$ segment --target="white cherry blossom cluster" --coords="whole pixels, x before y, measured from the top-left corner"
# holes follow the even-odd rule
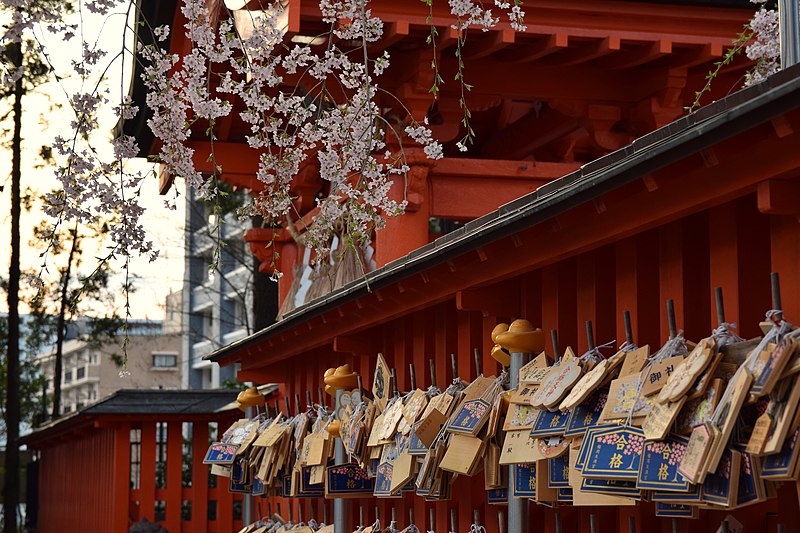
[[[284,1],[263,2],[259,10],[229,11],[221,1],[181,0],[181,10],[186,22],[184,28],[148,28],[157,44],[137,46],[133,53],[143,66],[143,80],[147,90],[145,102],[152,114],[148,124],[159,146],[158,160],[169,174],[185,179],[205,200],[213,200],[218,192],[215,181],[226,172],[216,161],[214,146],[217,121],[234,113],[249,127],[246,144],[259,154],[256,176],[263,187],[244,214],[260,214],[271,224],[284,226],[295,209],[292,185],[298,174],[309,166],[318,171],[327,194],[317,199],[317,211],[304,235],[304,244],[313,247],[319,260],[328,252],[335,233],[348,242],[359,243],[371,239],[374,231],[405,210],[404,179],[408,170],[403,151],[404,142],[419,145],[431,160],[443,157],[442,148],[426,125],[408,117],[399,128],[387,122],[381,111],[389,97],[377,82],[391,62],[387,51],[371,58],[369,47],[383,37],[384,23],[370,8],[368,0],[319,0],[322,21],[330,25],[322,47],[285,42]],[[95,150],[90,141],[96,134],[98,108],[111,103],[107,93],[94,88],[70,96],[73,136],[57,139],[54,150],[62,162],[55,172],[62,189],[48,197],[48,212],[60,222],[68,220],[91,221],[103,218],[111,220],[112,249],[124,255],[142,253],[154,258],[157,253],[143,228],[138,193],[144,176],[126,174],[123,161],[139,154],[135,138],[121,133],[112,142],[112,150]],[[10,23],[3,31],[4,40],[20,40],[25,32],[46,29],[67,40],[84,33],[77,25],[66,23],[57,2],[46,0],[0,0],[0,5],[12,15]],[[494,0],[491,9],[471,0],[448,0],[461,39],[470,26],[486,30],[496,25],[504,13],[511,27],[524,31],[521,1]],[[72,62],[72,70],[84,80],[103,75],[107,52],[84,40],[79,57]],[[85,0],[78,7],[103,16],[120,9],[127,10],[131,21],[138,6],[134,0]],[[212,171],[200,172],[190,141],[210,142]],[[169,54],[161,45],[176,31],[184,33],[190,43],[186,55]],[[139,110],[125,96],[114,110],[122,120],[134,118]],[[2,83],[11,84],[22,74],[3,66]]]
[[[755,66],[746,73],[745,86],[749,86],[758,83],[779,70],[780,66],[780,41],[778,11],[773,9],[768,9],[764,6],[765,0],[750,0],[754,3],[763,5],[754,15],[748,24],[753,36],[753,41],[747,46],[745,51],[748,58],[756,62]]]

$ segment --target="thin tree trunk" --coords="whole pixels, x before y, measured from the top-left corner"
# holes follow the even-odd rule
[[[52,414],[53,419],[59,418],[61,413],[61,382],[63,371],[63,346],[65,334],[67,309],[70,303],[68,300],[68,288],[71,275],[71,269],[78,244],[78,227],[77,222],[74,228],[71,232],[72,241],[66,267],[62,277],[61,284],[60,306],[57,324],[57,333],[54,375],[53,376],[54,390]]]
[[[4,519],[3,533],[17,533],[17,510],[20,497],[20,474],[19,429],[21,412],[19,395],[20,385],[19,308],[20,258],[20,226],[21,204],[20,184],[21,180],[21,141],[23,84],[20,78],[15,84],[14,90],[13,115],[14,125],[12,146],[11,197],[11,257],[9,269],[8,308],[8,331],[6,405],[5,420],[7,435],[5,462],[3,505]],[[22,60],[21,43],[9,43],[10,58],[15,68],[21,68]]]

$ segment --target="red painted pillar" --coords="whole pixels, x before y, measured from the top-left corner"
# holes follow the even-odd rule
[[[167,437],[166,480],[165,498],[166,502],[166,518],[164,526],[167,531],[179,532],[181,524],[182,486],[182,423],[178,421],[171,421],[168,426]]]
[[[393,260],[404,256],[411,251],[428,243],[429,239],[429,198],[427,178],[427,166],[421,165],[412,165],[408,178],[401,176],[395,176],[389,194],[390,198],[398,202],[408,199],[409,203],[405,213],[402,217],[387,220],[384,228],[376,232],[375,239],[375,258],[378,268]]]
[[[191,529],[192,533],[208,533],[208,480],[209,470],[208,465],[202,464],[208,447],[209,430],[208,422],[193,422],[192,437],[192,479],[191,500],[192,512]],[[224,431],[223,427],[220,431]]]
[[[772,249],[771,258],[773,271],[778,272],[780,276],[783,312],[787,320],[793,323],[800,323],[800,274],[800,225],[797,218],[790,216],[776,216],[770,216],[770,229]]]
[[[156,481],[155,477],[156,459],[156,438],[155,423],[151,422],[142,422],[141,429],[141,440],[140,487],[140,516],[152,522],[154,521],[155,491]]]

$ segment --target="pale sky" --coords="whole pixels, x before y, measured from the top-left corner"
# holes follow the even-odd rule
[[[159,196],[157,179],[151,176],[142,187],[142,203],[146,208],[144,224],[161,256],[152,264],[145,258],[133,258],[130,271],[139,278],[135,283],[136,291],[131,297],[131,313],[134,318],[162,319],[165,295],[181,288],[184,268],[183,239],[184,211],[182,182],[178,184],[181,195],[177,202],[178,210],[173,212],[164,207],[164,197]],[[39,193],[47,192],[58,185],[51,168],[36,168],[40,145],[50,145],[55,135],[72,136],[68,125],[74,115],[68,106],[64,89],[54,82],[39,88],[36,94],[25,97],[23,101],[23,161],[22,186],[23,196],[27,187]],[[0,125],[3,132],[3,143],[0,147],[0,182],[5,188],[0,194],[0,276],[7,278],[10,255],[10,181],[11,159],[10,143],[12,123],[10,119]],[[104,21],[85,14],[84,25],[88,42],[94,42],[96,38],[112,57],[121,47],[124,17],[115,15]],[[70,90],[80,81],[71,71],[70,60],[80,58],[80,42],[77,38],[66,44],[48,35],[45,44],[59,75],[72,77],[61,82]],[[101,118],[99,132],[106,138],[94,139],[94,146],[108,145],[116,118],[111,111],[119,96],[121,87],[126,94],[130,80],[129,67],[123,75],[118,62],[109,70],[107,78],[114,102],[106,106],[108,113]],[[32,228],[45,216],[36,204],[30,212],[23,211],[21,235],[22,253],[22,269],[36,269],[41,263],[42,244],[31,243],[33,237]],[[84,253],[85,265],[80,271],[85,274],[91,271],[92,253]],[[147,169],[150,165],[142,159],[128,162],[133,167]],[[0,115],[5,114],[10,107],[10,103],[4,103],[0,108]],[[4,296],[0,301],[0,311],[7,311],[7,303]],[[113,287],[121,287],[123,278],[112,281]],[[52,104],[61,105],[62,109],[51,109]],[[117,263],[115,269],[121,271],[122,265]]]

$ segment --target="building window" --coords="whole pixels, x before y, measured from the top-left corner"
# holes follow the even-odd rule
[[[92,386],[91,386],[88,391],[88,400],[93,401],[97,399],[97,391],[96,387]]]
[[[141,429],[130,429],[130,489],[140,489],[141,458]]]
[[[89,354],[88,361],[89,365],[97,365],[98,363],[97,354],[93,352]]]
[[[69,384],[73,382],[72,370],[71,370],[64,372],[64,382],[65,384]]]
[[[234,318],[235,322],[234,327],[237,328],[241,327],[247,324],[246,308],[244,303],[241,299],[237,298],[233,300]]]
[[[177,368],[177,354],[173,353],[152,353],[153,363],[153,368]]]
[[[198,313],[201,320],[201,337],[204,339],[212,339],[214,338],[213,334],[214,320],[212,309],[206,309]]]
[[[80,380],[86,377],[86,367],[81,367],[76,369],[76,380]]]

